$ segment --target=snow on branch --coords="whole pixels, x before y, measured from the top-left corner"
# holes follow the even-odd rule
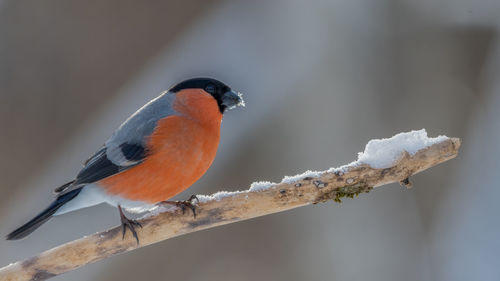
[[[121,226],[72,241],[42,253],[26,260],[17,262],[0,269],[0,280],[44,280],[117,254],[126,252],[174,237],[201,230],[283,211],[303,206],[332,200],[338,202],[345,197],[351,198],[360,194],[368,192],[375,187],[399,181],[404,186],[410,186],[409,177],[424,170],[453,158],[457,155],[460,144],[460,139],[442,136],[435,138],[428,138],[425,130],[399,134],[389,139],[372,140],[367,144],[364,152],[359,153],[358,160],[342,167],[321,171],[309,171],[299,175],[284,178],[280,183],[263,182],[253,183],[249,190],[217,193],[210,196],[199,196],[200,201],[197,207],[198,217],[194,218],[190,213],[183,214],[178,208],[163,210],[159,208],[140,220],[143,228],[137,229],[140,240],[139,246],[129,231],[122,241]]]

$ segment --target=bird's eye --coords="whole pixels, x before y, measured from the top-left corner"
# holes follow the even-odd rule
[[[205,87],[205,91],[211,94],[214,94],[215,92],[215,86],[211,84],[210,84]]]

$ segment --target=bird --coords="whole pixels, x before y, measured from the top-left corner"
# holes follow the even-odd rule
[[[17,240],[26,237],[51,218],[63,214],[102,203],[107,203],[118,208],[124,237],[128,228],[139,245],[139,240],[135,227],[143,227],[138,221],[127,218],[123,211],[138,212],[146,211],[160,204],[175,204],[184,210],[189,207],[196,217],[195,204],[197,197],[193,195],[186,201],[167,201],[176,195],[185,190],[202,177],[214,161],[219,143],[222,118],[227,110],[244,105],[242,94],[233,90],[221,81],[211,78],[197,77],[180,82],[147,103],[133,114],[114,131],[104,144],[84,164],[73,180],[55,189],[55,200],[39,214],[6,236],[6,240]]]

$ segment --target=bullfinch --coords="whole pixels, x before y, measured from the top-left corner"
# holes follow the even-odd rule
[[[192,78],[177,84],[145,105],[132,115],[120,126],[97,152],[85,162],[83,167],[73,180],[55,189],[56,199],[48,207],[35,217],[6,236],[8,240],[20,239],[28,235],[52,217],[105,202],[119,208],[124,236],[127,228],[140,243],[134,226],[141,226],[137,221],[129,219],[124,215],[122,208],[132,211],[145,211],[160,203],[175,204],[183,209],[190,207],[195,215],[194,203],[195,195],[185,201],[166,201],[194,184],[205,173],[214,160],[219,142],[222,117],[227,110],[244,104],[241,94],[232,90],[229,86],[215,79],[207,78]]]

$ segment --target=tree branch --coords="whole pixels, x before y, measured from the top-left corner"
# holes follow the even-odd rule
[[[379,169],[356,162],[342,167],[321,172],[311,172],[290,178],[286,178],[280,183],[256,183],[248,191],[222,192],[209,196],[200,196],[200,202],[197,207],[198,216],[195,218],[190,214],[183,215],[181,210],[174,208],[162,212],[158,211],[140,221],[144,228],[138,230],[140,244],[139,246],[129,231],[123,240],[120,226],[64,244],[23,261],[20,261],[0,269],[0,280],[44,280],[111,256],[129,251],[174,237],[201,230],[283,211],[307,205],[331,200],[340,201],[342,197],[352,197],[370,190],[375,187],[394,182],[399,182],[406,187],[410,185],[408,178],[412,175],[453,158],[457,155],[460,142],[458,138],[446,138],[446,139],[422,149],[412,155],[405,151],[400,159],[395,162],[392,167]]]

